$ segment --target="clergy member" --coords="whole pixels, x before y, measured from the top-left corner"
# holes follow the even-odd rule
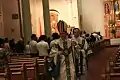
[[[60,69],[60,74],[58,80],[76,80],[75,77],[75,69],[73,61],[73,58],[71,46],[71,41],[72,40],[68,39],[68,35],[66,31],[60,33],[60,37],[58,45],[59,45],[59,54],[61,58]]]
[[[76,72],[77,74],[75,75],[79,76],[80,74],[84,74],[86,72],[87,66],[86,64],[87,60],[86,62],[87,53],[88,45],[86,40],[80,36],[81,34],[80,30],[78,28],[74,28],[73,32],[72,43],[74,43],[74,47],[75,51],[74,49],[74,54],[76,54],[76,64],[77,62],[76,67]],[[79,69],[79,67],[80,67],[80,68]]]

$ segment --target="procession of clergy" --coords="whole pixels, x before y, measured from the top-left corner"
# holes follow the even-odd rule
[[[85,37],[85,34],[82,34],[80,30],[78,28],[74,28],[73,30],[73,34],[71,35],[67,35],[69,34],[65,31],[61,32],[60,34],[56,33],[53,33],[52,35],[52,39],[47,40],[47,37],[45,35],[41,35],[39,38],[38,43],[36,40],[36,35],[32,33],[31,40],[26,48],[26,50],[30,53],[31,57],[35,57],[37,56],[42,57],[48,61],[47,65],[47,75],[51,76],[53,79],[54,80],[75,80],[82,75],[83,75],[87,72],[88,68],[88,64],[87,63],[88,61],[87,56],[92,53],[92,52],[89,47],[89,45]],[[30,50],[28,49],[29,47],[30,49]]]

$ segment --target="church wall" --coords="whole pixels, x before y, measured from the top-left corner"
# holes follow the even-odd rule
[[[3,15],[4,29],[4,36],[10,38],[8,39],[15,38],[17,41],[20,37],[20,30],[19,19],[12,19],[12,14],[18,14],[18,5],[17,0],[1,0],[3,4]]]
[[[96,31],[100,31],[103,36],[104,34],[104,7],[103,0],[82,0],[82,10],[83,24],[83,29],[90,33]]]

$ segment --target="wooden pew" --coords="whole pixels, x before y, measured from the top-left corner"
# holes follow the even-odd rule
[[[25,66],[26,74],[28,78],[28,79],[37,80],[37,78],[36,74],[37,76],[36,71],[36,64],[34,64],[30,66],[28,67],[29,66]]]
[[[3,73],[0,73],[0,80],[10,80],[10,77],[8,72],[9,70],[9,68],[6,68]]]
[[[46,59],[38,59],[36,60],[37,66],[37,70],[38,72],[37,73],[41,80],[52,80],[52,77],[48,76],[46,72],[47,72],[46,69],[47,68],[46,65],[47,67],[46,63]]]
[[[120,73],[110,73],[110,80],[120,80]]]
[[[113,71],[116,73],[120,73],[120,67],[113,67]]]
[[[24,63],[21,68],[13,68],[11,69],[10,67],[10,80],[27,80],[26,74],[24,70]]]
[[[102,80],[120,80],[120,53],[117,52],[114,58],[114,55],[112,59],[111,57],[109,63],[108,68],[105,73],[105,76],[102,76],[105,78]],[[106,78],[106,76],[107,76],[107,77]]]
[[[33,63],[33,62],[20,62],[16,63],[11,63],[11,65],[9,65],[11,71],[15,71],[13,72],[20,70],[20,68],[22,65],[21,64],[23,63],[24,65],[24,72],[28,79],[36,80],[36,71],[35,73],[36,69],[36,64]]]
[[[7,80],[5,79],[9,80],[5,77],[8,76],[4,73],[0,73],[0,80]]]
[[[16,70],[14,70],[15,68],[19,70],[21,66],[21,64],[25,64],[24,69],[25,72],[23,73],[26,73],[27,79],[30,80],[51,80],[52,78],[47,76],[46,73],[46,60],[41,58],[39,60],[38,56],[37,58],[20,58],[14,59],[16,58],[12,59],[11,58],[11,63],[8,63],[10,68],[14,71]]]

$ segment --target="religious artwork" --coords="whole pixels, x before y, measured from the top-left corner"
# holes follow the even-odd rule
[[[116,0],[114,4],[114,11],[117,12],[119,11],[119,4],[117,0]]]
[[[105,38],[111,38],[112,37],[111,34],[111,26],[109,24],[110,21],[113,20],[114,20],[114,10],[113,1],[109,0],[111,1],[104,1],[104,26],[105,34]]]
[[[58,16],[59,12],[57,10],[51,9],[50,10],[50,19],[51,29],[52,33],[56,33],[55,32],[59,33],[57,26],[58,20]]]
[[[109,14],[110,12],[110,7],[108,3],[105,3],[104,8],[105,6],[104,11],[105,9],[105,14]]]
[[[119,3],[120,5],[120,0],[107,0],[109,1],[104,1],[104,6],[105,4],[104,11],[105,9],[104,14],[104,25],[105,33],[105,37],[109,38],[113,38],[113,36],[111,32],[114,28],[116,31],[116,37],[119,36],[120,36],[120,7]],[[112,27],[111,25],[113,22],[114,24]],[[111,22],[112,20],[112,23]]]

